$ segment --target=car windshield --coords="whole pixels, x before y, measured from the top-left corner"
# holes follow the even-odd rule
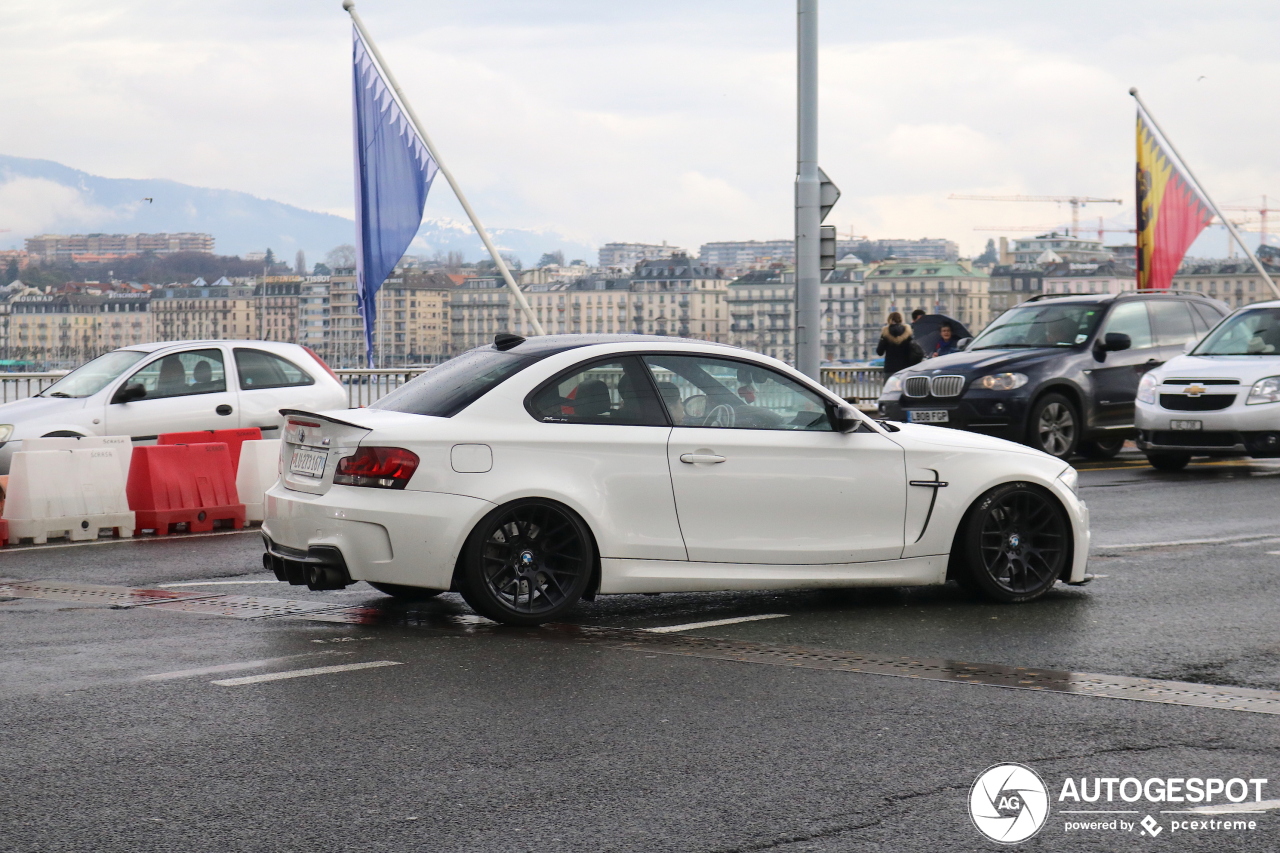
[[[433,368],[378,400],[370,408],[441,417],[451,417],[511,376],[543,357],[499,351],[489,346],[469,351]]]
[[[1087,340],[1096,326],[1102,312],[1100,305],[1094,303],[1055,304],[1051,303],[1033,303],[1011,309],[998,317],[976,338],[968,349],[1063,347],[1079,345]]]
[[[105,354],[76,369],[46,389],[38,396],[78,398],[91,396],[109,384],[146,355],[144,352],[120,350]]]
[[[1274,355],[1280,352],[1280,308],[1265,308],[1244,311],[1225,320],[1209,334],[1207,338],[1192,351],[1192,355]]]

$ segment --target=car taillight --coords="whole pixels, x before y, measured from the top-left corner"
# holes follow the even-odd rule
[[[393,489],[404,489],[419,464],[419,457],[406,449],[390,447],[359,447],[354,455],[345,457],[339,460],[333,482],[340,485]]]

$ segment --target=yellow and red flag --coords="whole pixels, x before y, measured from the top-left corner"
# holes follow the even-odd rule
[[[1137,119],[1136,207],[1137,211],[1137,284],[1138,288],[1167,289],[1187,250],[1213,217],[1212,210],[1163,145],[1154,129],[1139,109]]]

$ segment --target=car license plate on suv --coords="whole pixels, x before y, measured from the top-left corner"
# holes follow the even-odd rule
[[[1202,429],[1202,421],[1198,420],[1171,420],[1170,425],[1170,430],[1197,431]]]
[[[327,452],[301,449],[293,451],[290,464],[290,472],[313,477],[318,477],[322,475],[327,461]]]
[[[947,410],[908,410],[908,422],[915,423],[947,423],[949,420],[949,414]]]

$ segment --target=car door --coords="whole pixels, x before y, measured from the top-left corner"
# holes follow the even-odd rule
[[[1093,352],[1094,363],[1088,372],[1092,382],[1097,415],[1095,426],[1117,426],[1133,424],[1134,406],[1139,381],[1145,372],[1161,363],[1161,351],[1152,332],[1146,300],[1126,300],[1114,305],[1106,318],[1096,340],[1100,342],[1110,333],[1121,333],[1129,336],[1131,343],[1128,350],[1104,352],[1098,345]]]
[[[239,427],[260,427],[265,438],[279,437],[278,430],[284,419],[279,413],[280,408],[294,408],[313,411],[330,408],[332,404],[327,401],[330,396],[307,370],[282,356],[260,348],[236,346],[233,350],[236,379],[239,395]]]
[[[144,364],[116,386],[105,413],[107,434],[130,435],[136,440],[153,438],[161,433],[230,428],[238,426],[238,397],[228,384],[225,351],[219,347],[205,347],[164,354]],[[140,385],[145,393],[140,399],[118,402],[124,389]]]
[[[788,376],[753,363],[720,357],[667,354],[644,356],[674,424],[667,453],[678,516],[690,561],[795,565],[839,564],[900,558],[904,542],[905,460],[902,448],[875,432],[840,433],[833,428],[826,399]]]
[[[558,374],[535,390],[526,401],[526,408],[540,425],[534,432],[522,430],[523,439],[503,444],[501,451],[513,477],[528,477],[550,491],[575,496],[593,516],[601,558],[685,561],[687,557],[676,514],[667,462],[667,441],[671,429],[643,365],[636,356],[614,356],[584,362]]]

